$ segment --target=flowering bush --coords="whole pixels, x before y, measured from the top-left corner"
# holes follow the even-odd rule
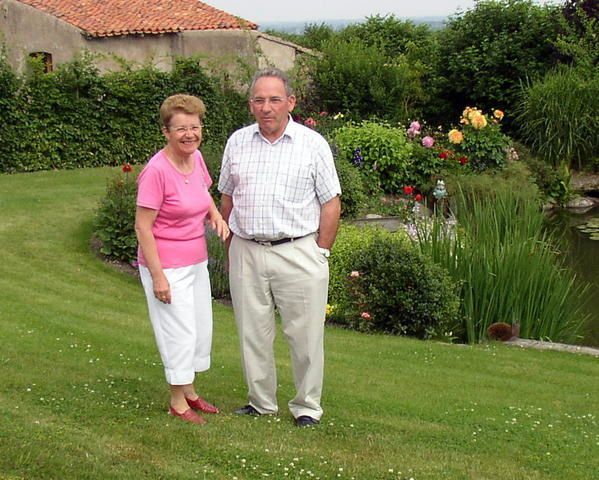
[[[421,254],[401,237],[390,238],[376,235],[371,241],[354,252],[351,264],[354,270],[346,273],[346,293],[340,304],[339,310],[344,314],[346,323],[351,327],[363,331],[378,331],[386,333],[415,336],[419,338],[447,338],[457,325],[457,317],[459,306],[459,300],[456,287],[446,272],[429,258]]]
[[[407,136],[410,140],[413,146],[413,166],[409,177],[411,182],[419,186],[423,190],[427,190],[433,177],[454,171],[460,170],[460,166],[464,165],[468,162],[459,162],[447,147],[447,140],[440,127],[434,131],[428,128],[424,122],[420,122],[416,120],[412,122],[406,132]],[[452,131],[450,134],[450,141],[459,139],[462,134]]]
[[[110,259],[132,263],[136,260],[137,241],[134,229],[136,191],[136,177],[129,163],[125,163],[122,167],[123,174],[116,175],[108,180],[106,195],[101,201],[96,217],[94,231],[101,243],[100,252]]]
[[[470,164],[471,168],[476,171],[503,168],[506,163],[510,147],[510,139],[501,132],[500,123],[504,116],[504,112],[500,110],[494,110],[490,117],[477,108],[466,107],[460,119],[461,129],[455,128],[448,133],[448,140],[454,150],[447,150],[447,157],[453,156],[462,165]]]

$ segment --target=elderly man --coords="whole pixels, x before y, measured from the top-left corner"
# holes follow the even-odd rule
[[[240,341],[243,370],[248,389],[248,404],[235,412],[241,415],[275,414],[278,410],[276,394],[277,383],[273,347],[275,332],[275,307],[280,312],[283,332],[290,347],[296,395],[288,404],[298,426],[311,426],[318,423],[323,413],[321,402],[324,363],[323,342],[329,273],[328,258],[336,236],[340,213],[340,186],[330,147],[318,133],[293,121],[290,115],[296,102],[287,77],[279,70],[270,69],[257,72],[251,85],[249,107],[257,123],[236,131],[228,140],[224,153],[219,185],[222,195],[221,210],[233,233],[229,248],[230,286]]]

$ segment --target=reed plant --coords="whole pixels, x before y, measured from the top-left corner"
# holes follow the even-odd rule
[[[460,189],[456,207],[457,226],[450,228],[445,220],[437,214],[431,221],[418,225],[418,244],[423,252],[445,267],[460,287],[462,332],[455,332],[465,340],[471,343],[484,340],[488,326],[496,322],[519,323],[521,337],[572,343],[586,320],[582,310],[586,288],[578,289],[574,286],[575,275],[561,264],[553,237],[543,232],[543,215],[537,202],[500,189],[485,197],[470,194]]]

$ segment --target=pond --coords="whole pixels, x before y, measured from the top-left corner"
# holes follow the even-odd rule
[[[574,211],[558,210],[548,214],[547,223],[550,229],[563,236],[561,247],[566,264],[576,272],[580,286],[584,283],[590,284],[585,311],[590,317],[588,322],[583,332],[583,337],[578,343],[589,346],[599,347],[599,241],[597,237],[599,233],[599,206],[581,214]],[[584,228],[589,226],[589,221],[592,228]]]

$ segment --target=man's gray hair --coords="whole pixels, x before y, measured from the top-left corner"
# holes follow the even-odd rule
[[[250,97],[253,96],[255,85],[258,80],[265,77],[272,77],[280,79],[283,82],[287,96],[293,96],[293,90],[288,76],[282,71],[276,68],[264,68],[266,69],[259,70],[254,76],[251,83],[250,90]]]

